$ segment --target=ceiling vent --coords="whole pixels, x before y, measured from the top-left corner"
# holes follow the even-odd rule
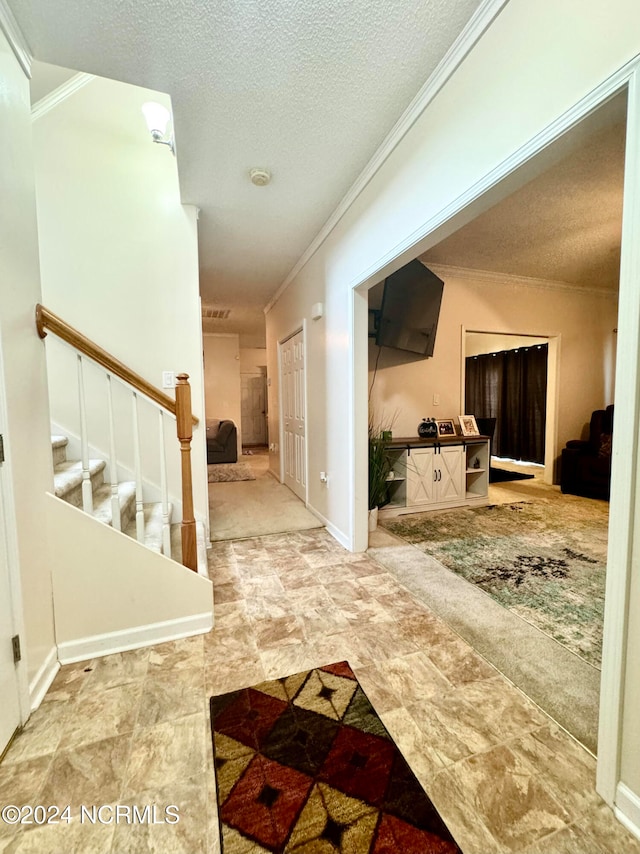
[[[202,318],[225,320],[229,318],[230,313],[230,309],[220,309],[208,306],[202,305]]]

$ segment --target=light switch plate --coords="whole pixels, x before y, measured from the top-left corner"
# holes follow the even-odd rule
[[[176,383],[175,376],[175,372],[171,371],[162,371],[162,388],[166,389],[175,388]]]

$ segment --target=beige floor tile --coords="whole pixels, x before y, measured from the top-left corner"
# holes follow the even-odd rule
[[[147,675],[158,671],[167,672],[204,666],[204,635],[199,635],[194,637],[186,638],[154,646],[150,649],[148,670]]]
[[[306,637],[302,620],[295,616],[290,616],[267,620],[255,620],[253,628],[258,648],[262,651],[286,645],[292,643],[305,641]]]
[[[7,764],[3,761],[0,767],[0,805],[15,805],[19,807],[43,803],[42,792],[53,761],[53,756],[43,756],[15,764]],[[15,827],[0,820],[0,840],[15,837]]]
[[[356,633],[350,630],[345,632],[338,632],[329,636],[320,637],[313,640],[313,644],[318,654],[318,658],[321,664],[327,664],[347,660],[352,668],[365,667],[373,663],[373,656],[368,647]]]
[[[275,679],[310,669],[324,663],[318,659],[318,652],[309,642],[292,644],[260,652],[260,658],[264,671],[266,679]]]
[[[409,704],[408,711],[433,745],[445,764],[452,764],[479,752],[487,750],[496,743],[497,739],[485,720],[484,711],[468,704],[452,689],[441,694],[435,695],[427,700]]]
[[[525,849],[522,854],[605,854],[602,848],[590,837],[578,827],[573,825],[544,838]]]
[[[51,824],[33,828],[16,836],[11,847],[4,850],[2,854],[58,854],[76,852],[83,854],[111,854],[114,831],[114,826],[86,821],[81,821],[78,811],[73,813],[70,823]]]
[[[163,787],[169,779],[176,783],[195,777],[202,778],[205,770],[205,749],[204,728],[205,713],[201,712],[150,727],[136,732],[127,769],[123,797],[130,798],[140,791]]]
[[[553,832],[564,828],[571,820],[570,813],[551,796],[545,783],[528,763],[524,761],[505,745],[499,745],[491,750],[469,758],[450,769],[450,773],[469,794],[474,810],[494,838],[511,851],[517,851]]]
[[[250,620],[244,600],[236,602],[222,603],[214,606],[214,630],[225,628],[249,628]]]
[[[403,699],[393,689],[385,676],[377,666],[371,664],[365,667],[353,666],[354,672],[363,690],[379,715],[403,708]]]
[[[146,648],[119,653],[92,660],[90,665],[93,669],[93,674],[86,682],[82,690],[83,694],[88,691],[112,688],[142,680],[146,674],[150,653],[150,648]]]
[[[218,695],[245,688],[265,680],[265,672],[257,650],[254,655],[229,661],[218,661],[205,667],[205,693],[207,698],[214,695]]]
[[[196,713],[202,712],[204,688],[204,665],[196,668],[181,668],[173,672],[150,672],[142,686],[136,722],[136,730]]]
[[[31,716],[22,730],[15,738],[3,761],[3,767],[30,759],[53,754],[57,748],[71,714],[71,703],[59,700],[42,704]]]
[[[532,702],[525,697],[519,690],[507,683],[500,676],[481,681],[466,682],[458,685],[455,693],[469,704],[482,709],[487,725],[496,735],[498,741],[504,741],[548,724],[550,719]],[[586,751],[580,751],[586,755]]]
[[[471,647],[457,636],[440,639],[425,649],[425,653],[450,682],[457,685],[469,682],[486,680],[495,677],[498,671],[486,662],[483,658],[473,651]]]
[[[207,789],[203,774],[188,780],[173,782],[169,776],[164,785],[157,788],[147,788],[124,799],[123,804],[137,807],[141,812],[146,806],[155,807],[155,821],[141,824],[120,824],[116,827],[113,839],[113,851],[131,854],[145,854],[150,851],[156,854],[191,854],[207,851],[207,840],[209,829],[207,806]]]
[[[132,732],[135,725],[141,693],[141,683],[137,682],[100,691],[88,691],[79,696],[70,707],[67,722],[60,743],[60,750],[69,750],[88,744]]]
[[[510,849],[492,835],[475,809],[469,792],[465,791],[458,781],[450,772],[445,770],[439,773],[424,786],[427,792],[464,854],[508,854]]]
[[[72,664],[61,666],[52,684],[43,701],[45,703],[62,700],[67,700],[71,699],[85,687],[85,684],[89,683],[94,671],[95,661],[88,660]]]
[[[418,779],[423,786],[444,768],[443,762],[428,739],[418,727],[408,712],[403,708],[397,708],[380,715],[382,721],[395,742],[411,766]]]
[[[204,655],[205,665],[210,665],[217,661],[230,661],[236,659],[244,658],[257,652],[257,647],[255,637],[252,629],[249,625],[245,628],[237,629],[233,627],[216,627],[204,637]]]
[[[640,854],[640,841],[629,833],[623,825],[617,821],[611,809],[604,803],[590,810],[577,821],[576,825],[601,847],[603,854],[619,854]]]
[[[379,662],[377,666],[381,676],[398,697],[402,697],[405,704],[418,702],[451,689],[449,682],[423,653],[419,652]]]
[[[237,582],[229,582],[222,584],[216,585],[214,589],[214,601],[215,605],[228,602],[241,601],[246,597],[239,581]]]
[[[46,804],[70,805],[72,809],[77,811],[82,804],[97,806],[116,802],[121,794],[125,772],[131,748],[132,738],[131,733],[84,745],[75,749],[61,750],[54,755],[41,795],[41,803]]]
[[[596,761],[568,735],[552,723],[547,723],[543,727],[510,742],[509,747],[515,754],[529,762],[531,768],[542,775],[549,792],[566,808],[573,818],[577,818],[587,810],[599,807],[603,803],[595,791],[595,779]]]

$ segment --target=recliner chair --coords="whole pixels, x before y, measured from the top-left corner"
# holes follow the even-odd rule
[[[614,405],[610,405],[604,410],[597,410],[592,413],[588,441],[570,440],[562,451],[561,464],[561,488],[562,492],[581,496],[608,500],[610,495],[611,457]]]

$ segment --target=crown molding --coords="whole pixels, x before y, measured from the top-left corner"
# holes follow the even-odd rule
[[[300,271],[322,244],[330,233],[414,124],[466,57],[509,0],[485,0],[480,5],[463,30],[399,119],[321,229],[287,276],[264,309],[265,314],[270,310]]]
[[[33,56],[26,39],[20,28],[16,19],[6,1],[7,0],[0,0],[0,28],[6,37],[14,53],[25,73],[31,79],[31,65]]]
[[[419,259],[441,278],[452,277],[482,284],[492,284],[503,286],[519,287],[587,294],[610,298],[617,298],[617,292],[608,289],[578,285],[563,281],[524,276],[455,266],[451,265],[433,264],[423,258]]]
[[[31,110],[32,120],[36,120],[50,111],[94,79],[94,75],[83,73],[78,73],[64,83],[42,98],[33,105]]]

